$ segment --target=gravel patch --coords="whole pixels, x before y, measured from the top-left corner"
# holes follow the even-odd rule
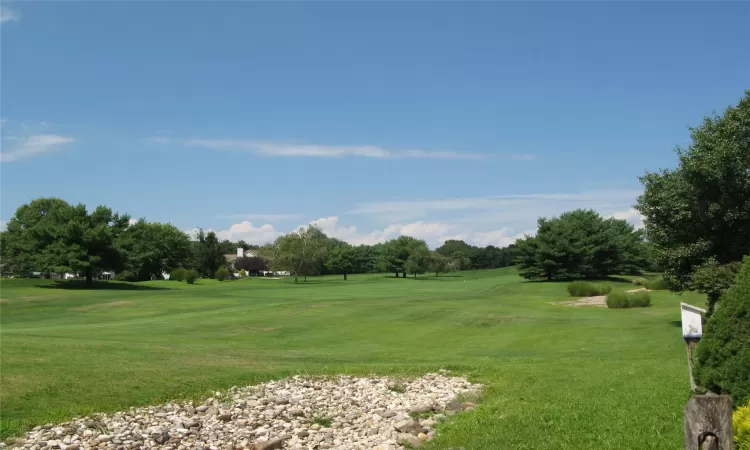
[[[132,408],[128,411],[75,419],[67,423],[37,427],[23,437],[9,441],[11,447],[33,450],[86,450],[96,448],[114,450],[143,450],[157,448],[164,450],[262,450],[285,449],[400,450],[407,446],[418,447],[434,436],[437,423],[462,410],[473,410],[476,405],[470,402],[458,403],[457,396],[476,396],[482,387],[461,377],[451,377],[442,371],[414,379],[406,380],[383,377],[361,377],[343,376],[327,379],[296,377],[245,387],[235,387],[226,392],[216,392],[215,396],[199,404],[174,402],[152,407]]]

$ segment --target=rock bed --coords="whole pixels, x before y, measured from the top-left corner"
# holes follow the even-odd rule
[[[10,441],[11,447],[33,450],[85,450],[94,448],[116,450],[142,450],[156,448],[163,450],[260,450],[287,449],[398,450],[407,446],[417,447],[434,436],[436,423],[461,410],[474,409],[474,403],[458,403],[457,396],[477,394],[481,387],[460,377],[452,377],[443,372],[405,381],[386,377],[361,377],[341,376],[329,379],[309,379],[300,376],[258,385],[231,389],[199,404],[187,403],[169,403],[155,407],[132,408],[128,411],[80,419],[54,426],[36,427],[23,438]]]

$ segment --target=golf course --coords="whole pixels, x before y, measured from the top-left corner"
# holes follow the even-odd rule
[[[82,283],[37,279],[3,279],[1,283],[2,399],[2,439],[17,436],[35,426],[102,412],[111,412],[178,399],[205,399],[218,390],[297,375],[320,376],[341,374],[415,376],[444,369],[486,386],[476,410],[460,413],[441,425],[427,448],[503,449],[611,449],[634,448],[673,449],[682,448],[682,409],[689,396],[687,364],[679,324],[679,302],[703,305],[705,296],[651,291],[652,307],[621,309],[559,305],[570,298],[564,282],[532,282],[521,279],[514,268],[465,271],[438,277],[395,278],[385,275],[324,276],[296,284],[290,278],[268,279],[253,277],[223,282],[201,279],[192,285],[173,281],[126,282],[98,282],[93,289],[82,289]],[[634,288],[626,278],[609,280],[615,292]]]

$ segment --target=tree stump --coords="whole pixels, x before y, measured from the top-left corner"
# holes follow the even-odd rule
[[[733,450],[732,424],[732,402],[730,397],[725,395],[697,395],[690,398],[684,409],[684,426],[685,450]]]

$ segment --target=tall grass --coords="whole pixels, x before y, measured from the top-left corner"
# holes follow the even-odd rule
[[[610,284],[597,284],[585,281],[575,281],[568,284],[567,289],[570,295],[574,297],[585,297],[603,295],[609,294],[612,288]]]
[[[608,308],[613,309],[631,308],[640,307],[647,307],[651,306],[651,298],[648,292],[643,291],[641,292],[628,293],[624,292],[615,292],[608,295],[606,301]]]

